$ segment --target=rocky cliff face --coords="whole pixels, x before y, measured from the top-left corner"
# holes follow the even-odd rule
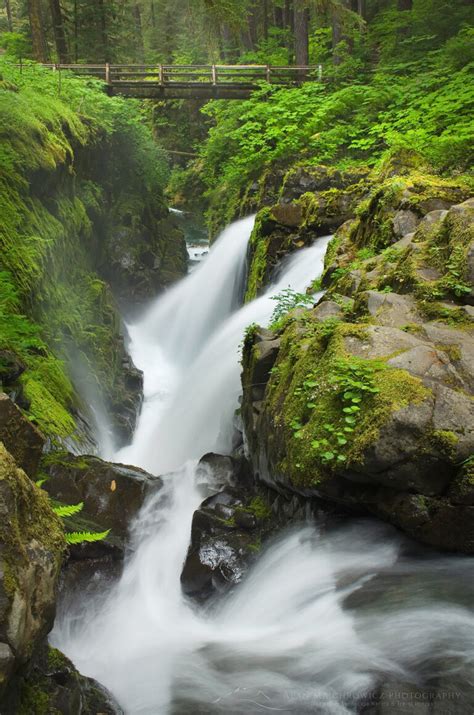
[[[243,415],[249,450],[259,478],[276,489],[324,499],[351,509],[376,514],[428,545],[470,553],[474,551],[474,510],[473,487],[474,424],[473,379],[474,350],[473,299],[474,204],[464,186],[391,162],[380,173],[339,192],[338,204],[348,208],[338,213],[342,224],[329,246],[323,283],[327,292],[313,309],[293,311],[270,332],[256,328],[248,332],[244,348]],[[266,282],[280,256],[312,241],[328,231],[327,204],[319,192],[264,210],[253,238],[253,261],[250,272],[250,294]],[[272,251],[275,244],[282,245],[281,234],[286,235],[282,253]]]
[[[103,117],[90,116],[82,101],[71,99],[75,79],[66,81],[63,98],[47,96],[42,104],[30,87],[11,85],[2,96],[2,110],[14,114],[2,139],[7,158],[0,182],[0,202],[2,206],[2,224],[0,228],[0,252],[2,328],[0,332],[0,384],[48,437],[74,440],[79,451],[94,449],[88,424],[92,416],[85,403],[95,402],[96,411],[108,413],[119,445],[130,440],[141,398],[141,377],[126,354],[127,333],[120,316],[129,317],[169,284],[187,272],[186,242],[168,210],[163,197],[165,160],[131,107],[106,99],[99,90],[83,100],[103,106]],[[79,384],[86,387],[82,402],[75,387]]]

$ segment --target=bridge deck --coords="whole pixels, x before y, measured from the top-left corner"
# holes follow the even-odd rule
[[[297,86],[304,82],[322,80],[322,66],[288,67],[278,67],[266,65],[119,65],[104,64],[100,65],[87,65],[71,64],[65,65],[51,64],[45,66],[60,73],[64,70],[69,71],[81,76],[91,76],[104,81],[107,85],[109,94],[140,98],[165,99],[193,98],[212,99],[245,99],[264,82],[279,86]]]

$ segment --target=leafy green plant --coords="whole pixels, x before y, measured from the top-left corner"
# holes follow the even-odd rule
[[[314,301],[311,295],[296,292],[290,286],[271,298],[271,300],[276,302],[276,306],[272,314],[270,321],[270,328],[275,327],[285,316],[290,311],[298,307],[305,307],[313,304]]]
[[[65,537],[66,543],[70,545],[75,545],[83,543],[93,543],[105,540],[110,533],[110,529],[102,532],[96,532],[86,531],[76,532],[78,531],[71,532],[65,531]],[[83,501],[75,505],[63,505],[52,502],[52,509],[56,515],[62,519],[66,519],[79,514],[83,509],[84,505]],[[40,486],[47,480],[39,480],[36,485]]]
[[[65,536],[66,536],[66,542],[70,545],[75,545],[85,543],[93,543],[101,541],[105,539],[110,534],[110,530],[102,532],[67,532]]]
[[[70,517],[81,512],[84,506],[83,502],[76,505],[65,505],[53,506],[53,510],[58,517],[63,518]]]
[[[374,385],[374,375],[379,371],[385,368],[385,364],[378,361],[366,361],[353,358],[337,360],[329,380],[336,390],[337,396],[340,401],[339,415],[331,421],[324,422],[321,435],[311,441],[311,447],[323,464],[344,464],[347,460],[347,450],[351,443],[352,436],[357,426],[358,418],[364,402],[368,397],[379,393],[379,389]],[[293,391],[296,396],[304,396],[306,409],[311,411],[317,407],[317,394],[318,382],[315,372],[310,372],[300,386]],[[294,418],[290,423],[295,439],[304,439],[305,435],[304,425],[301,419]]]

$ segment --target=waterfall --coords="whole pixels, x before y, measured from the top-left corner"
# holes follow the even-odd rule
[[[240,348],[245,328],[252,323],[267,324],[275,306],[272,298],[289,285],[297,291],[302,291],[320,274],[329,237],[320,238],[313,247],[297,252],[284,265],[277,280],[262,297],[232,313],[232,308],[241,285],[241,272],[253,219],[246,219],[225,232],[206,263],[153,308],[143,322],[129,330],[132,336],[132,357],[145,374],[145,405],[132,446],[120,452],[119,459],[135,464],[157,474],[179,468],[187,459],[197,459],[208,451],[229,452],[232,446],[232,414],[237,407],[240,390]],[[194,356],[183,371],[176,368],[183,344],[188,344],[189,313],[184,309],[189,301],[194,322],[194,335],[203,339],[194,341]],[[170,312],[178,316],[173,327],[173,337],[165,337],[166,347],[161,348],[161,335],[165,332],[168,318],[163,317]],[[166,383],[173,386],[169,399],[161,393],[159,409],[156,404],[156,388]],[[173,368],[164,367],[172,346],[177,353],[171,357]],[[230,270],[228,252],[235,254],[234,275]],[[226,281],[213,278],[215,271],[221,272],[221,264]],[[164,381],[163,373],[168,369],[174,373]],[[195,315],[195,306],[201,306],[201,314]],[[223,301],[219,290],[223,285],[225,293]],[[158,351],[155,336],[160,336]],[[225,305],[228,320],[223,319]],[[150,372],[150,359],[155,362]],[[200,303],[202,292],[206,298]]]
[[[450,658],[450,668],[462,676],[472,664],[474,649],[474,619],[453,591],[453,584],[462,582],[467,604],[474,594],[467,577],[470,559],[434,557],[421,560],[408,554],[407,543],[390,528],[368,522],[354,522],[327,535],[309,526],[294,529],[268,545],[244,582],[207,613],[189,602],[180,591],[180,575],[189,542],[193,512],[203,500],[208,483],[194,464],[207,450],[229,451],[232,443],[232,419],[240,389],[239,347],[246,325],[268,323],[275,305],[272,297],[288,286],[302,292],[321,273],[328,237],[290,257],[265,295],[239,309],[247,243],[254,223],[252,217],[233,224],[213,247],[207,260],[167,294],[159,299],[138,324],[130,327],[132,357],[145,374],[145,401],[133,444],[116,457],[164,475],[164,488],[146,504],[132,530],[130,554],[121,579],[100,602],[83,604],[79,594],[61,607],[52,640],[83,672],[108,686],[129,715],[206,715],[222,713],[245,715],[261,712],[355,714],[358,699],[384,681],[414,682],[428,662],[432,673],[443,673],[443,659]]]

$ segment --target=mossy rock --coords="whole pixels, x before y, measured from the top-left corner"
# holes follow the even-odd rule
[[[18,466],[4,446],[0,442],[0,642],[9,648],[13,657],[6,673],[0,673],[4,688],[11,673],[30,659],[36,648],[52,627],[55,611],[56,588],[65,549],[65,542],[62,524],[51,508],[48,496],[35,485]]]
[[[254,331],[244,347],[243,376],[244,395],[242,414],[255,469],[262,479],[277,488],[320,497],[344,505],[386,515],[379,503],[377,495],[414,493],[441,500],[457,472],[457,464],[474,452],[474,411],[472,401],[459,388],[464,379],[445,352],[440,355],[434,345],[428,343],[426,336],[392,327],[367,323],[351,324],[336,316],[319,320],[317,310],[289,317],[279,337],[280,347],[266,385],[255,392],[253,385],[262,382],[255,377],[259,369],[258,331]],[[432,544],[436,537],[427,527],[419,536]],[[437,544],[444,548],[456,548],[453,544],[440,535]],[[467,550],[466,543],[459,536],[458,549]],[[398,524],[396,513],[391,520]],[[400,518],[402,529],[407,524]]]
[[[17,715],[98,715],[123,715],[123,711],[105,688],[95,681],[80,674],[69,659],[57,649],[43,645],[31,663],[19,673],[12,683],[4,701],[5,712]]]

